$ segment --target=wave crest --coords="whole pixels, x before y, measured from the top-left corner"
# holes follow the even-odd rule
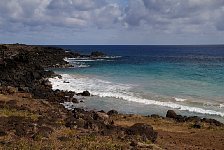
[[[70,75],[66,74],[62,74],[62,79],[57,78],[57,77],[49,79],[52,84],[53,89],[67,90],[71,91],[80,92],[87,90],[92,94],[101,97],[110,97],[114,98],[121,99],[128,101],[141,103],[149,105],[155,105],[167,107],[180,110],[192,112],[197,113],[212,115],[217,115],[223,117],[224,117],[224,113],[219,111],[211,110],[206,109],[198,107],[193,107],[180,104],[168,101],[164,101],[152,100],[136,96],[133,92],[129,91],[135,87],[133,85],[116,83],[111,82],[94,78],[82,76]],[[186,99],[181,99],[175,98],[176,101],[183,101]],[[65,84],[64,81],[68,81]]]

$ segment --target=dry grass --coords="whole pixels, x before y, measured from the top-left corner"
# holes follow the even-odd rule
[[[16,150],[14,149],[23,150],[38,150],[46,148],[46,149],[59,150],[72,150],[70,149],[79,150],[96,150],[100,149],[105,150],[114,150],[121,149],[129,144],[125,143],[117,139],[113,139],[112,137],[96,135],[84,133],[80,133],[80,131],[73,129],[63,128],[59,130],[58,130],[51,134],[51,135],[48,139],[44,138],[34,141],[35,140],[30,140],[26,138],[22,138],[17,140],[11,141],[11,145],[10,143],[1,148],[0,149],[9,150]],[[58,139],[58,138],[63,136],[68,138],[68,140],[62,141]]]
[[[202,124],[202,129],[196,129],[192,128],[192,123],[179,123],[171,119],[167,119],[147,117],[142,116],[138,115],[116,115],[111,118],[117,126],[128,127],[133,125],[136,123],[145,123],[153,126],[153,127],[158,133],[158,137],[156,143],[152,144],[151,142],[146,141],[142,143],[151,146],[153,149],[158,150],[162,148],[175,149],[179,149],[183,148],[190,149],[195,149],[209,147],[214,147],[215,149],[219,149],[222,147],[224,139],[224,128],[220,127],[215,127],[204,124]],[[58,150],[68,150],[72,149],[76,150],[107,150],[126,149],[130,149],[130,140],[126,139],[119,138],[111,136],[103,136],[93,133],[89,130],[81,129],[71,129],[64,126],[65,124],[64,117],[57,119],[56,123],[58,126],[54,130],[52,134],[47,138],[41,136],[35,139],[33,139],[29,136],[23,138],[19,138],[15,136],[14,131],[8,133],[8,135],[4,137],[0,137],[0,149],[7,150],[38,150],[42,149],[49,150],[47,149]],[[8,95],[6,96],[0,94],[0,100],[3,104],[3,107],[0,110],[0,116],[10,117],[11,116],[18,116],[27,118],[31,118],[33,120],[37,120],[39,116],[39,112],[41,112],[43,116],[47,116],[49,111],[53,111],[56,107],[52,105],[46,101],[19,97],[15,95],[13,96]],[[27,107],[27,110],[19,110],[4,106],[4,104],[12,100],[16,100],[16,106],[19,107],[23,105]],[[198,147],[197,145],[202,142],[202,146]],[[63,116],[65,112],[58,112]]]
[[[15,116],[21,117],[30,118],[35,121],[38,119],[39,115],[35,114],[32,113],[25,110],[23,110],[11,109],[6,107],[2,109],[0,109],[0,116],[6,117]]]
[[[115,125],[126,127],[134,125],[136,123],[143,123],[151,125],[156,130],[170,131],[170,132],[174,131],[175,132],[189,132],[189,126],[191,126],[187,123],[177,123],[173,120],[166,119],[156,118],[147,117],[139,115],[118,115],[112,118],[114,119]]]

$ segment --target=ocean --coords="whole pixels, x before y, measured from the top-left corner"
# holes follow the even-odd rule
[[[122,113],[149,115],[153,114],[166,115],[167,110],[171,109],[175,110],[178,114],[190,116],[196,116],[213,118],[224,122],[224,45],[194,46],[171,46],[125,45],[55,45],[59,47],[72,51],[79,52],[82,54],[89,54],[93,51],[100,51],[106,53],[109,57],[94,59],[85,58],[79,59],[65,59],[76,66],[74,68],[58,69],[53,70],[62,75],[62,79],[55,78],[50,79],[54,89],[69,90],[77,92],[88,90],[93,96],[85,98],[83,97],[77,97],[85,102],[77,104],[66,103],[66,107],[81,107],[92,110],[103,110],[107,111],[113,109],[117,110]]]

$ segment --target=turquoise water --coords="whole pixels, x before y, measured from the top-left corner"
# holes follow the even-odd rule
[[[208,115],[211,117],[222,119],[224,115],[224,46],[217,46],[61,46],[61,47],[77,51],[86,54],[95,49],[102,51],[111,56],[120,56],[115,58],[108,58],[92,60],[86,59],[82,59],[68,60],[77,66],[77,68],[64,69],[56,70],[60,73],[74,75],[79,75],[78,80],[72,80],[72,83],[81,86],[78,88],[71,85],[70,89],[77,90],[89,90],[99,97],[90,98],[93,100],[87,100],[86,107],[96,107],[96,109],[101,109],[97,106],[94,106],[93,101],[109,104],[103,107],[108,109],[114,106],[116,108],[125,112],[131,113],[150,114],[158,111],[165,113],[166,110],[171,108],[176,110],[180,113],[188,115]],[[95,85],[97,88],[93,89]],[[81,82],[80,75],[82,79]]]

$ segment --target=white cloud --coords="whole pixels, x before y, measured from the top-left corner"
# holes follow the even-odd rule
[[[63,32],[70,33],[66,30],[71,30],[71,32],[87,32],[82,34],[84,38],[88,37],[87,34],[98,33],[98,31],[102,31],[104,36],[108,33],[108,41],[110,36],[111,38],[109,31],[117,34],[113,37],[120,38],[118,37],[130,38],[128,41],[135,39],[129,35],[142,35],[142,38],[135,37],[139,39],[146,39],[150,37],[147,35],[168,34],[173,37],[178,34],[188,37],[189,34],[198,35],[207,35],[210,39],[212,35],[214,38],[224,32],[224,0],[0,0],[0,34],[3,35],[8,32],[24,34],[29,32],[40,31],[51,34],[56,27],[58,35]],[[105,32],[106,29],[109,32]]]
[[[107,0],[41,0],[43,1],[35,0],[0,0],[0,18],[5,20],[4,21],[6,25],[13,23],[19,23],[25,26],[44,26],[48,25],[65,27],[78,28],[86,27],[88,25],[103,28],[104,26],[108,28],[108,24],[113,25],[120,16],[121,12],[117,4],[108,3]],[[8,28],[12,28],[9,25]]]
[[[224,20],[224,17],[216,17],[223,14],[222,10],[224,6],[224,0],[182,0],[184,1],[176,0],[131,0],[129,4],[130,4],[125,13],[126,17],[125,22],[131,26],[138,26],[142,23],[143,24],[147,24],[151,27],[158,27],[153,29],[158,30],[162,29],[167,30],[174,31],[173,28],[175,28],[180,32],[181,27],[183,32],[202,32],[200,31],[206,32],[207,29],[209,31],[214,29],[215,26],[217,30],[221,29],[216,24],[222,20]]]

